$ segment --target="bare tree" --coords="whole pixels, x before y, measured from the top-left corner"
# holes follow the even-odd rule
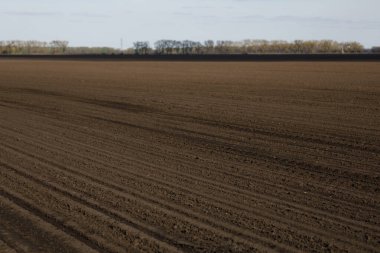
[[[135,54],[148,54],[150,50],[149,42],[147,41],[140,41],[132,43],[134,44]]]
[[[64,54],[66,51],[69,43],[68,41],[56,40],[55,40],[50,42],[51,49],[53,54],[57,53]]]
[[[205,52],[209,54],[215,53],[214,52],[214,50],[215,44],[213,40],[207,40],[204,42]]]
[[[376,46],[378,47],[372,47],[371,50],[372,53],[380,53],[380,46]]]

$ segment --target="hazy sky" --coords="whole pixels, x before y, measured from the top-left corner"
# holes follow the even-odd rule
[[[63,0],[0,0],[0,40],[20,39],[25,40],[45,40],[62,39],[69,40],[71,45],[105,46],[120,47],[120,38],[124,38],[125,46],[130,46],[135,40],[147,40],[152,42],[159,39],[189,39],[202,41],[208,39],[218,40],[223,39],[235,40],[248,39],[280,39],[284,40],[305,39],[332,39],[342,41],[358,40],[366,46],[380,46],[380,17],[377,13],[380,9],[380,0],[199,0]]]

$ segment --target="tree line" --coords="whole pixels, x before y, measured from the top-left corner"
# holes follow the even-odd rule
[[[7,55],[23,55],[38,54],[43,55],[66,54],[117,54],[121,53],[121,50],[109,47],[69,47],[69,42],[62,40],[55,40],[50,42],[38,41],[31,40],[29,41],[14,40],[10,41],[0,41],[0,54]]]
[[[331,40],[306,40],[308,41],[296,40],[291,42],[278,40],[271,41],[263,40],[251,40],[235,41],[221,40],[215,41],[211,40],[207,40],[203,42],[188,40],[178,41],[180,40],[160,40],[155,42],[152,47],[148,41],[138,41],[133,43],[133,47],[125,50],[117,49],[109,47],[70,47],[68,41],[56,40],[49,42],[12,40],[14,41],[0,41],[0,54],[10,55],[15,54],[132,54],[147,55],[151,54],[156,55],[187,54],[299,54],[354,53],[380,53],[380,47],[374,47],[371,49],[365,49],[363,45],[357,42],[339,42]]]
[[[65,54],[67,51],[69,43],[68,41],[59,40],[55,40],[50,42],[37,41],[31,40],[29,41],[14,40],[10,41],[0,41],[0,53],[3,54]]]
[[[187,40],[182,41],[172,40],[160,40],[154,43],[154,48],[150,47],[149,42],[140,41],[134,43],[134,49],[136,54],[270,54],[306,54],[329,53],[362,53],[366,51],[363,45],[357,42],[339,42],[331,40],[310,40],[306,41],[298,40],[292,42],[275,40],[276,41],[258,40],[228,41],[222,40],[217,41],[209,40],[202,42]]]

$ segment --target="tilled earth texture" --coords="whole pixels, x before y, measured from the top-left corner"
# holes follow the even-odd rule
[[[380,63],[372,62],[292,62],[249,62],[139,62],[0,60],[0,252],[84,252],[363,252],[380,252]]]

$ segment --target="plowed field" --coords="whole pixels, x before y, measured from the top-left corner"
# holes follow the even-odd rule
[[[260,252],[380,252],[380,63],[308,62],[246,62],[104,62],[72,61],[0,60],[0,252]]]

